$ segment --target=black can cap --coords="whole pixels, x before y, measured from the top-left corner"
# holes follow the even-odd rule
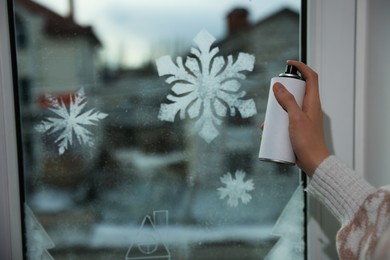
[[[291,65],[287,65],[284,73],[282,73],[278,76],[283,77],[287,77],[301,79],[303,78],[299,75],[298,70],[295,66]]]

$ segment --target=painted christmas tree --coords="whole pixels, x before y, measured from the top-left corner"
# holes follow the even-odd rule
[[[304,249],[305,245],[303,240],[304,230],[304,202],[303,189],[302,185],[299,185],[281,214],[272,231],[272,235],[279,237],[278,241],[265,258],[268,260],[277,260],[282,259],[287,260],[304,259]]]
[[[55,246],[54,243],[34,215],[31,209],[25,204],[25,219],[26,229],[27,251],[27,258],[33,260],[54,260],[54,259],[47,250],[52,248]]]

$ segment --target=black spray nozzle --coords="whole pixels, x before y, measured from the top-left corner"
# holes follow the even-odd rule
[[[286,74],[289,74],[298,75],[298,70],[295,66],[291,65],[287,65],[285,71]]]
[[[301,79],[303,78],[299,75],[298,70],[295,66],[291,65],[287,65],[284,73],[283,73],[278,76],[285,77],[290,77],[300,79]]]

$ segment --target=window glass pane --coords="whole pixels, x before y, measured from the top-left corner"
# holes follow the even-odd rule
[[[14,0],[15,41],[17,60],[25,206],[26,254],[30,259],[262,259],[268,255],[269,259],[285,259],[285,252],[295,259],[304,259],[303,192],[297,167],[259,161],[260,124],[264,119],[270,79],[283,71],[286,59],[299,59],[299,17],[300,1],[213,1],[187,0],[151,1],[125,0],[76,1]]]

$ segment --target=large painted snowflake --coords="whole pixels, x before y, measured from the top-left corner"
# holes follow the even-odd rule
[[[84,144],[91,147],[94,145],[92,132],[85,128],[87,127],[85,126],[96,125],[98,121],[107,117],[107,114],[92,109],[82,113],[83,109],[87,103],[85,93],[83,88],[75,93],[75,95],[70,97],[69,110],[66,104],[62,101],[50,95],[46,95],[47,100],[51,103],[49,109],[58,117],[48,117],[40,122],[35,128],[37,131],[49,134],[59,132],[59,136],[54,142],[57,143],[59,154],[63,154],[68,147],[68,145],[72,145],[73,141],[73,136],[74,134],[80,144]]]
[[[237,207],[240,199],[244,204],[248,204],[252,197],[248,192],[254,189],[254,184],[252,179],[244,181],[245,176],[245,172],[241,170],[237,170],[235,173],[235,178],[233,178],[230,172],[229,172],[222,177],[220,177],[221,182],[226,185],[225,187],[221,187],[217,189],[221,199],[228,197],[227,204],[232,207]]]
[[[186,117],[193,119],[197,118],[194,130],[209,144],[219,133],[217,128],[222,122],[221,117],[229,116],[235,116],[238,110],[243,118],[251,117],[257,113],[255,103],[253,99],[242,99],[247,93],[241,90],[241,85],[239,80],[245,79],[244,71],[252,71],[254,66],[255,56],[245,53],[239,53],[237,59],[233,61],[233,56],[229,55],[226,60],[221,56],[216,56],[219,51],[218,47],[211,48],[215,38],[207,32],[203,30],[193,39],[198,48],[192,48],[191,52],[194,56],[192,57],[188,56],[183,64],[182,57],[177,57],[175,65],[170,56],[163,56],[156,61],[159,76],[169,76],[165,81],[169,84],[173,84],[172,90],[175,95],[168,95],[167,99],[171,102],[161,105],[158,118],[163,121],[174,122],[177,113],[183,121]]]

